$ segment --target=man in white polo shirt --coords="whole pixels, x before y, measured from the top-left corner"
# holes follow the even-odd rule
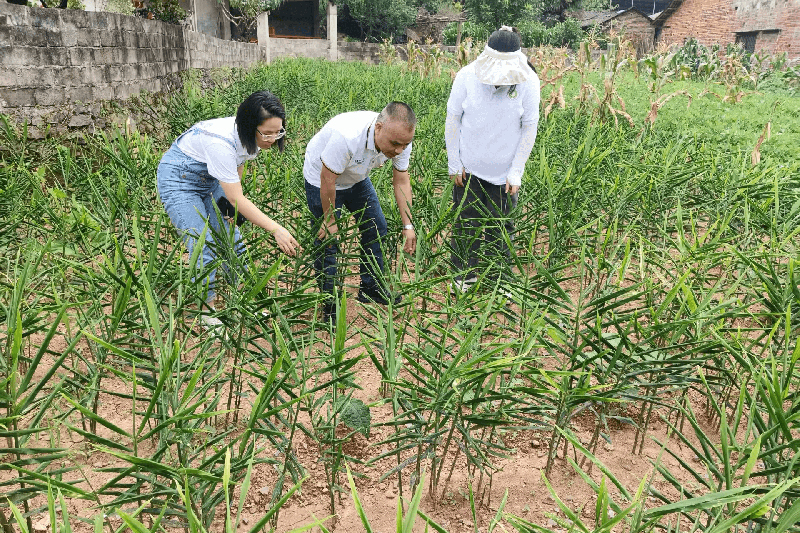
[[[451,262],[454,271],[453,292],[466,292],[477,282],[479,265],[497,268],[502,283],[507,281],[511,266],[509,244],[514,232],[512,210],[516,206],[523,173],[536,139],[540,97],[540,82],[534,70],[521,50],[519,33],[504,25],[500,30],[492,33],[482,54],[473,62],[461,69],[455,77],[447,105],[445,132],[449,172],[454,183],[453,200],[457,213],[453,229]],[[508,295],[507,286],[503,290]]]
[[[379,114],[371,111],[347,112],[334,117],[308,142],[304,165],[305,186],[308,206],[320,227],[315,244],[320,251],[314,260],[321,291],[333,296],[337,273],[336,256],[339,252],[336,240],[338,230],[337,219],[343,205],[357,216],[361,249],[359,301],[386,305],[390,300],[399,304],[400,296],[392,296],[382,277],[384,261],[380,242],[387,232],[387,224],[374,187],[369,177],[370,171],[392,160],[394,194],[403,224],[404,251],[412,254],[416,247],[416,235],[411,220],[412,193],[408,171],[416,120],[413,110],[403,102],[391,102]],[[326,320],[333,318],[336,303],[332,298],[327,300],[324,311]],[[332,237],[322,250],[323,242]]]

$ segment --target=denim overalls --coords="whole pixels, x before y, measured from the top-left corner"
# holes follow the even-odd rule
[[[216,259],[216,245],[212,234],[223,232],[230,234],[230,224],[216,213],[215,204],[220,197],[224,197],[224,193],[218,180],[210,175],[206,163],[202,163],[184,154],[178,147],[178,141],[187,135],[207,135],[221,139],[235,149],[234,142],[222,136],[202,130],[195,125],[180,136],[172,145],[162,158],[157,170],[157,187],[160,198],[171,221],[177,229],[191,256],[198,238],[208,224],[214,231],[206,233],[204,247],[198,258],[197,268],[206,267]],[[216,269],[212,269],[203,281],[206,286],[206,301],[210,301],[214,295]],[[240,257],[245,250],[238,227],[234,227],[235,252]]]

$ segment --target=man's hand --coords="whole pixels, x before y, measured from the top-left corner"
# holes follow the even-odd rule
[[[450,175],[450,178],[454,181],[455,185],[460,186],[458,187],[463,187],[465,182],[466,182],[466,175],[465,177],[466,172],[463,168],[461,174],[458,174]]]
[[[511,195],[513,195],[517,193],[520,187],[519,185],[512,185],[507,181],[506,183],[505,192]]]
[[[338,227],[335,218],[331,217],[329,221],[322,223],[319,231],[317,237],[319,240],[323,241],[330,236],[335,236],[338,231]]]
[[[289,232],[282,226],[279,226],[271,232],[276,240],[278,247],[285,253],[291,256],[295,256],[298,251],[302,249],[299,244]]]
[[[409,254],[413,254],[416,250],[417,238],[414,228],[410,229],[403,229],[402,234],[404,243],[403,248],[404,252]]]

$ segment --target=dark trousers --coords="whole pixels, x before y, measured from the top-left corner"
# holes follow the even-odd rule
[[[511,240],[514,230],[514,224],[510,214],[517,204],[518,194],[511,195],[505,192],[505,186],[494,185],[471,174],[466,174],[466,182],[463,187],[455,185],[453,189],[453,203],[457,212],[452,234],[451,243],[452,249],[451,260],[454,271],[459,278],[469,278],[475,276],[479,265],[482,261],[488,266],[495,265],[501,273],[506,272],[509,267],[510,251],[504,232]]]
[[[369,178],[368,178],[347,189],[336,191],[335,216],[339,220],[341,208],[346,207],[350,212],[355,214],[359,230],[359,239],[361,251],[360,266],[361,287],[365,289],[378,288],[384,264],[381,242],[387,233],[387,224],[379,202],[377,194]],[[323,243],[317,238],[314,244],[316,252],[314,263],[321,292],[333,294],[337,276],[337,256],[339,252],[338,243],[333,240],[323,247]],[[306,181],[305,186],[308,206],[315,220],[315,232],[319,228],[323,217],[323,211],[320,196],[320,189]]]

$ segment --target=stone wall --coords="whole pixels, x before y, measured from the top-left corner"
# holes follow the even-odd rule
[[[755,49],[775,53],[787,52],[789,59],[800,60],[800,0],[684,0],[671,16],[664,21],[659,41],[668,44],[681,44],[686,40],[693,37],[706,46],[717,44],[723,46],[736,41],[736,34],[743,32],[757,32]]]
[[[349,61],[361,61],[373,64],[377,64],[381,62],[380,55],[380,45],[375,43],[338,41],[338,59]]]
[[[377,64],[381,63],[381,45],[376,43],[356,42],[339,41],[338,46],[338,59],[349,61],[361,61],[373,64]],[[397,52],[397,57],[402,60],[407,60],[406,45],[395,45]],[[456,50],[456,46],[449,46],[435,45],[440,49],[448,52],[454,54]],[[419,47],[427,51],[431,45],[423,45]]]
[[[430,14],[424,8],[420,8],[417,15],[415,26],[406,30],[407,37],[420,43],[424,43],[429,40],[433,43],[443,43],[443,30],[452,22],[462,21],[466,18],[463,13],[455,14]]]
[[[112,13],[26,7],[0,2],[0,112],[21,119],[33,119],[50,113],[65,106],[104,100],[123,100],[142,91],[156,92],[173,90],[180,85],[180,72],[192,68],[245,67],[263,59],[263,50],[254,44],[222,40],[175,25]]]

